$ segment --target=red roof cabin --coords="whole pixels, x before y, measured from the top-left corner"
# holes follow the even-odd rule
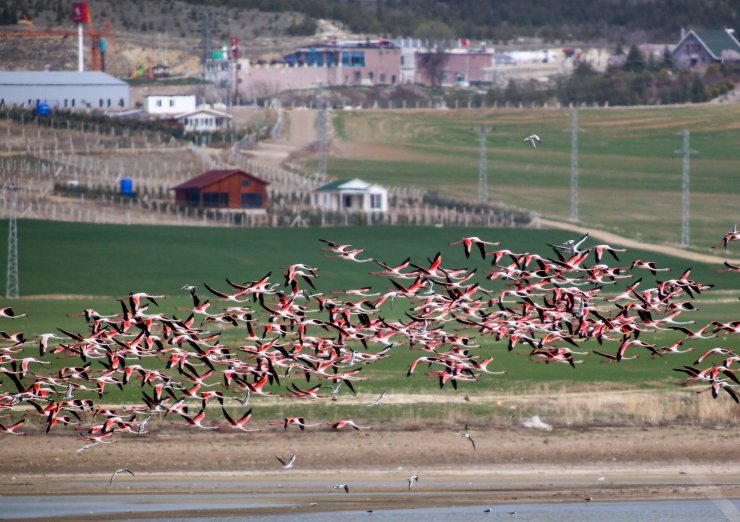
[[[267,188],[268,182],[241,170],[232,169],[228,170],[211,170],[174,187],[176,204],[194,207],[209,208],[242,209],[265,209],[267,202]]]

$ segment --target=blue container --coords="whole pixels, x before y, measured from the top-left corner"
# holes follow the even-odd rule
[[[134,195],[134,191],[133,180],[130,178],[122,178],[120,181],[120,194],[130,196]]]
[[[38,101],[36,105],[35,110],[35,114],[38,116],[48,116],[50,113],[50,107],[46,102],[42,102]]]

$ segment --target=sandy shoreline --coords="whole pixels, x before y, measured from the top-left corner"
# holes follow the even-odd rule
[[[302,513],[344,510],[357,510],[520,503],[654,499],[687,499],[740,498],[740,435],[737,430],[686,427],[626,428],[545,431],[492,429],[476,431],[477,452],[452,429],[376,429],[367,432],[295,431],[278,429],[255,433],[211,433],[181,429],[164,429],[139,437],[133,435],[79,454],[80,440],[75,434],[4,436],[0,448],[0,489],[4,495],[139,495],[183,493],[239,494],[266,506],[244,510],[218,510],[218,504],[209,505],[208,516]],[[134,518],[205,516],[197,511],[136,513]],[[132,514],[98,515],[67,517],[61,520],[124,520]],[[281,470],[274,456],[298,454],[295,469]],[[112,471],[124,467],[136,472],[136,477],[119,475],[109,487]],[[332,484],[349,483],[350,493],[328,491]],[[420,482],[409,492],[407,479],[413,473],[420,474]]]

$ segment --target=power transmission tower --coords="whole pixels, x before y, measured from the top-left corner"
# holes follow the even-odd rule
[[[476,129],[479,135],[480,145],[479,170],[478,197],[479,201],[484,202],[488,202],[488,179],[487,156],[487,135],[490,128],[483,126]]]
[[[202,80],[199,90],[201,98],[200,102],[205,103],[205,84],[207,76],[207,66],[210,58],[212,47],[211,18],[211,11],[208,9],[204,9],[203,14],[201,32],[201,50]]]
[[[689,247],[690,237],[690,155],[699,152],[690,148],[690,132],[685,128],[682,133],[683,139],[682,148],[673,152],[683,154],[682,169],[682,216],[681,239],[680,247]]]
[[[578,178],[578,134],[579,130],[578,123],[578,112],[575,107],[571,111],[571,157],[570,200],[570,220],[574,222],[579,222],[579,201]]]
[[[319,135],[319,159],[318,167],[319,173],[323,176],[327,175],[328,153],[328,143],[327,128],[328,124],[327,117],[327,112],[325,96],[323,85],[319,85],[319,89],[317,99],[318,111],[319,109],[317,123]]]
[[[10,193],[11,197],[8,240],[8,257],[6,279],[6,289],[5,298],[19,298],[19,294],[18,244],[17,219],[17,186],[11,185],[7,188]]]

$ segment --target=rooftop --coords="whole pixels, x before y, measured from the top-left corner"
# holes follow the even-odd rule
[[[104,85],[127,86],[127,83],[103,72],[95,71],[78,72],[76,71],[0,71],[0,85],[57,85],[61,86],[76,85]]]
[[[214,170],[208,171],[172,188],[175,190],[198,189],[204,188],[225,178],[235,174],[242,175],[266,185],[270,183],[254,175],[238,169],[228,169],[226,170]]]

